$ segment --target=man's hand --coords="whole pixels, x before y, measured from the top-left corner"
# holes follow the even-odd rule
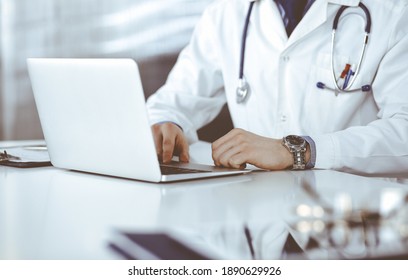
[[[181,128],[170,122],[166,122],[153,125],[152,130],[156,148],[157,153],[160,161],[164,163],[169,163],[172,159],[173,155],[178,156],[181,162],[189,162],[189,149],[188,142]]]
[[[274,170],[282,170],[293,166],[293,155],[281,144],[282,140],[263,137],[246,131],[241,129],[233,129],[224,136],[215,141],[212,145],[212,155],[215,165],[234,168],[245,168],[245,164],[248,163],[263,169]]]

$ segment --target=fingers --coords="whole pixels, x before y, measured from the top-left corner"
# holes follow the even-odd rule
[[[173,156],[174,149],[175,145],[175,139],[177,134],[174,130],[170,129],[166,129],[166,127],[165,126],[163,130],[162,151],[162,155],[161,153],[163,163],[167,163],[170,162]]]
[[[157,154],[160,161],[162,161],[163,146],[162,145],[163,139],[163,135],[161,131],[161,126],[160,124],[156,124],[151,127],[155,145],[156,151]]]
[[[213,143],[212,147],[213,151],[212,155],[215,165],[220,166],[235,168],[245,168],[248,158],[247,153],[248,155],[249,146],[247,134],[244,130],[238,129],[234,129]]]
[[[186,138],[182,132],[178,135],[176,139],[175,149],[176,151],[176,155],[179,155],[179,160],[182,162],[189,162],[189,147],[188,142]]]
[[[224,146],[225,145],[229,145],[229,144],[231,141],[232,140],[239,135],[244,133],[245,131],[241,129],[233,129],[225,135],[220,138],[214,142],[213,142],[212,146],[213,150],[216,150]],[[227,146],[223,147],[226,148]]]
[[[293,158],[286,148],[281,143],[281,139],[276,139],[268,138],[251,133],[241,129],[234,129],[213,143],[213,149],[212,154],[215,165],[234,168],[242,168],[247,164],[251,164],[263,169],[274,170],[280,170],[286,168],[288,159],[293,161]]]
[[[173,155],[179,155],[180,161],[187,162],[189,161],[189,148],[187,140],[184,135],[181,129],[175,123],[167,122],[153,125],[152,128],[155,144],[156,150],[160,161],[164,163],[169,163],[172,159]]]
[[[228,150],[224,153],[219,156],[216,165],[221,166],[233,168],[241,169],[245,168],[247,159],[244,152],[242,151],[240,147],[235,147]]]

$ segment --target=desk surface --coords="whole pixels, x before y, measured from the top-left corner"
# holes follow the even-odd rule
[[[221,258],[247,259],[251,257],[243,230],[244,226],[251,230],[256,258],[276,259],[282,257],[282,249],[289,232],[303,249],[310,243],[310,236],[314,234],[314,239],[321,239],[327,229],[327,221],[334,217],[342,217],[360,210],[378,213],[383,216],[397,212],[381,232],[384,237],[376,247],[401,248],[402,237],[408,239],[408,210],[403,207],[408,186],[389,181],[324,170],[302,171],[256,172],[246,175],[162,184],[156,184],[57,169],[52,167],[25,169],[0,166],[0,259],[114,259],[120,257],[107,247],[116,230],[173,232],[214,252]],[[201,158],[206,162],[207,147],[198,145],[192,148],[193,159]],[[321,258],[325,256],[315,250],[310,253],[311,258]],[[8,144],[0,142],[0,147]]]

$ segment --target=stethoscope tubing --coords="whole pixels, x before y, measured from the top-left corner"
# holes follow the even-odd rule
[[[250,4],[246,17],[243,31],[242,36],[241,43],[240,60],[239,73],[238,86],[236,90],[236,100],[237,104],[244,103],[248,97],[250,88],[244,77],[244,65],[245,57],[246,41],[248,30],[250,18],[255,1],[251,1]]]
[[[370,13],[368,9],[364,4],[360,2],[359,5],[359,6],[364,12],[366,16],[366,23],[365,32],[369,34],[371,31],[371,17]],[[344,11],[348,8],[351,8],[348,6],[342,6],[337,13],[333,22],[333,30],[337,30],[338,25],[340,18]]]
[[[364,85],[359,88],[351,89],[354,82],[360,71],[362,62],[364,58],[370,35],[372,22],[370,13],[368,9],[361,1],[358,6],[364,11],[366,18],[366,22],[364,40],[356,70],[345,88],[340,88],[337,82],[334,67],[334,48],[337,28],[342,14],[350,6],[341,6],[336,15],[333,21],[331,44],[331,63],[332,75],[335,88],[330,87],[319,81],[316,85],[319,89],[325,89],[333,91],[337,96],[339,92],[344,93],[348,93],[360,91],[366,92],[372,89],[371,85]],[[236,100],[238,104],[245,102],[248,97],[250,89],[249,85],[246,81],[244,75],[245,52],[246,46],[246,42],[250,18],[255,0],[250,2],[250,3],[246,17],[242,35],[240,55],[239,72],[238,86],[236,92]]]
[[[250,4],[246,17],[241,42],[240,61],[239,75],[239,79],[243,79],[244,66],[244,62],[246,45],[246,41],[249,24],[250,18],[255,1],[251,1]]]
[[[368,9],[364,4],[360,2],[359,7],[364,11],[366,18],[366,22],[364,38],[357,67],[350,80],[345,88],[340,88],[337,82],[336,77],[334,63],[334,48],[337,29],[340,18],[343,13],[350,6],[342,6],[337,13],[333,22],[332,32],[331,47],[331,66],[333,83],[336,89],[332,89],[320,82],[317,85],[317,87],[323,89],[325,88],[334,91],[336,95],[340,92],[344,93],[348,93],[360,91],[360,90],[364,92],[371,90],[371,85],[365,85],[360,88],[352,89],[351,88],[354,82],[360,71],[362,62],[363,61],[367,46],[371,29],[371,17],[370,13]]]

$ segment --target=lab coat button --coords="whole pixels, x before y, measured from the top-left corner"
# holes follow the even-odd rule
[[[285,122],[287,119],[286,115],[281,115],[281,119],[280,117],[281,122]]]
[[[289,56],[285,56],[281,59],[285,62],[289,62],[290,58]]]

